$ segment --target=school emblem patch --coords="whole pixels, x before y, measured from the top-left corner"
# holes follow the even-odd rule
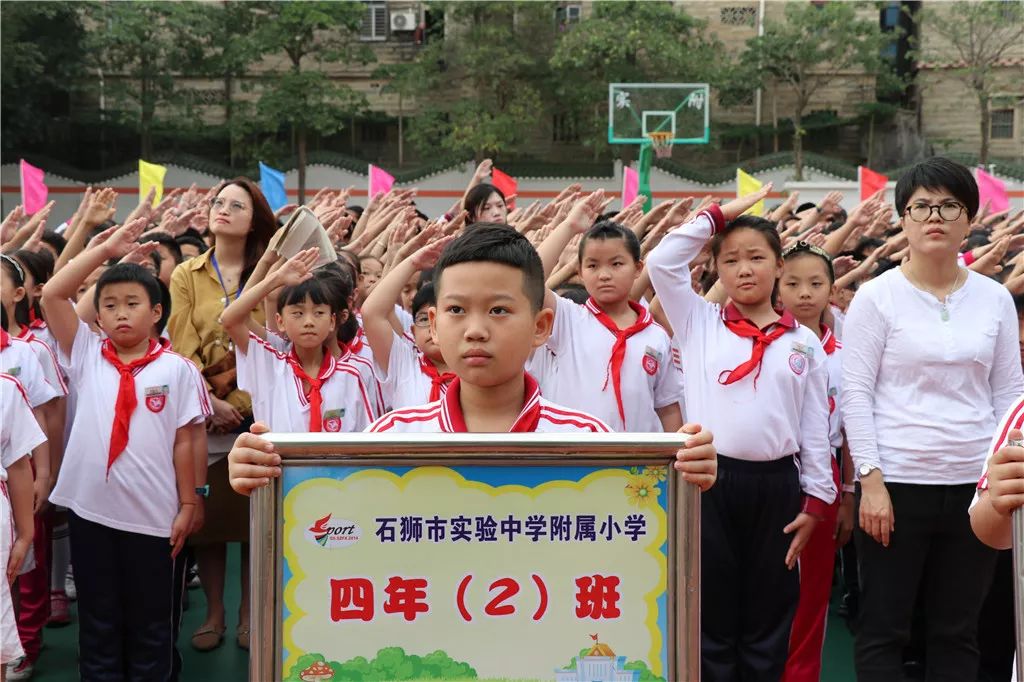
[[[324,413],[323,418],[323,428],[325,432],[340,432],[342,427],[342,422],[345,412],[345,408],[338,410],[330,410]]]
[[[798,375],[802,375],[806,368],[807,364],[807,358],[801,353],[794,352],[790,355],[789,362],[789,366],[794,373]]]
[[[645,350],[645,353],[642,360],[642,367],[648,375],[653,376],[656,374],[659,368],[662,354],[648,346]]]
[[[147,387],[145,390],[145,403],[148,409],[154,413],[160,413],[164,408],[166,404],[170,386],[164,385],[162,386]]]
[[[16,366],[2,371],[4,373],[16,378],[20,376],[21,372],[20,366]]]

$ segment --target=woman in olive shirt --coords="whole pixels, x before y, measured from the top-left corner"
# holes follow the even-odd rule
[[[236,178],[219,187],[210,206],[209,229],[213,237],[213,249],[176,267],[171,278],[172,311],[167,328],[175,351],[194,361],[205,377],[213,409],[209,430],[209,497],[206,502],[205,526],[190,541],[195,549],[200,578],[207,600],[207,618],[192,637],[192,646],[204,652],[221,645],[225,630],[224,590],[227,542],[242,542],[242,580],[237,639],[239,646],[249,648],[248,504],[246,499],[231,492],[227,480],[225,456],[236,434],[244,430],[251,421],[252,411],[250,395],[237,389],[233,347],[218,320],[228,302],[237,298],[268,244],[276,226],[272,211],[257,185],[247,178]]]

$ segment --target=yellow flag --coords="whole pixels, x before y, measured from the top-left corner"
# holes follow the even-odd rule
[[[155,193],[152,206],[156,206],[162,199],[166,167],[150,163],[140,159],[139,162],[139,183],[140,201],[144,198],[149,191],[151,187],[155,187]]]
[[[753,193],[762,188],[763,183],[745,172],[741,169],[737,168],[737,174],[736,178],[737,186],[737,197],[744,196]],[[760,200],[743,214],[751,214],[759,217],[763,215],[765,209],[763,200]]]

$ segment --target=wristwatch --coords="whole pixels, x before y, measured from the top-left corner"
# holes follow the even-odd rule
[[[863,479],[863,478],[867,476],[872,472],[876,470],[880,470],[880,468],[874,465],[865,463],[859,466],[858,470],[859,478]]]
[[[195,493],[200,497],[205,498],[209,498],[210,494],[210,487],[208,484],[201,487],[195,487]]]

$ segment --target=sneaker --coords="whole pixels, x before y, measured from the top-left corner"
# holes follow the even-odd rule
[[[28,680],[33,676],[34,668],[33,664],[24,656],[7,664],[6,673],[6,679],[10,682],[14,682]]]
[[[55,591],[51,592],[50,603],[51,613],[46,625],[48,628],[57,628],[66,626],[71,623],[71,618],[69,606],[69,600],[66,594],[62,592]]]
[[[70,601],[77,601],[77,591],[71,567],[69,565],[69,568],[65,578],[65,593]]]

